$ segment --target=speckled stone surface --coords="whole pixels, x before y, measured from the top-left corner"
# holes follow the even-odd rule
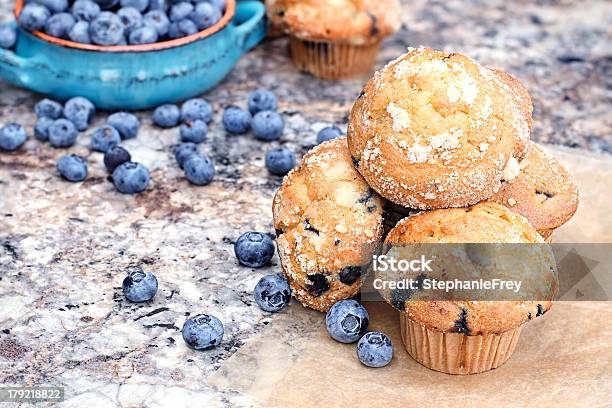
[[[153,182],[145,193],[133,197],[120,195],[106,179],[101,154],[88,151],[89,131],[80,135],[78,145],[66,151],[56,149],[30,138],[24,148],[13,154],[0,153],[0,383],[30,385],[48,384],[66,387],[67,406],[193,406],[256,406],[249,396],[206,382],[241,346],[264,331],[275,316],[259,311],[250,291],[263,274],[280,270],[276,256],[269,267],[257,270],[240,267],[235,260],[232,244],[243,231],[256,230],[272,233],[271,198],[281,179],[267,174],[263,159],[266,151],[280,143],[264,144],[250,136],[227,136],[220,125],[222,107],[234,103],[245,106],[247,92],[263,85],[277,93],[287,126],[281,143],[300,155],[315,143],[316,132],[328,122],[346,126],[347,113],[364,82],[363,78],[336,83],[320,81],[296,72],[287,57],[284,39],[268,41],[243,58],[222,85],[205,95],[217,111],[203,150],[214,159],[218,177],[207,187],[190,187],[169,152],[178,139],[178,129],[158,130],[151,125],[150,112],[138,112],[143,124],[138,138],[124,143],[134,158],[150,167]],[[484,63],[504,67],[527,83],[535,103],[534,140],[611,153],[612,121],[609,113],[612,94],[611,5],[605,1],[543,1],[521,3],[498,1],[417,1],[406,2],[403,30],[384,44],[378,66],[402,53],[406,47],[422,45],[465,52]],[[226,336],[220,348],[198,353],[186,348],[179,331],[188,314],[212,313],[224,321]],[[0,82],[0,122],[17,121],[31,129],[34,123],[33,105],[41,97]],[[126,270],[137,265],[156,274],[161,287],[154,301],[136,306],[125,301],[120,286]],[[60,180],[55,169],[56,159],[69,151],[87,156],[90,174],[84,183],[71,184]],[[0,0],[1,17],[10,18],[10,3]],[[94,125],[101,124],[107,115],[101,112]]]

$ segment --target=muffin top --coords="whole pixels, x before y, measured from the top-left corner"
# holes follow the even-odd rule
[[[376,73],[355,103],[350,114],[348,134],[349,148],[360,172],[371,186],[384,197],[402,206],[419,209],[429,209],[466,206],[486,199],[499,189],[507,167],[510,172],[515,169],[529,139],[529,128],[524,116],[525,109],[518,105],[511,89],[496,74],[464,55],[421,48],[411,50]]]
[[[356,45],[362,45],[376,42],[398,30],[400,26],[401,7],[398,0],[330,0],[326,1],[314,0],[266,0],[267,14],[273,24],[283,27],[284,31],[304,40],[319,41],[345,42]]]
[[[463,276],[458,270],[462,265],[468,267],[464,272],[471,275],[478,263],[492,253],[492,276],[521,280],[525,288],[534,288],[533,293],[541,294],[543,299],[535,301],[509,300],[504,301],[458,300],[415,300],[419,296],[395,290],[381,295],[393,306],[408,314],[411,320],[442,332],[459,332],[470,335],[486,333],[500,333],[514,328],[525,322],[543,314],[550,309],[558,284],[553,254],[546,245],[529,246],[521,245],[506,245],[497,250],[494,246],[482,246],[477,243],[543,243],[543,239],[523,217],[496,203],[481,203],[471,207],[454,209],[443,209],[416,214],[403,220],[388,234],[385,243],[397,249],[404,244],[437,243],[465,243],[470,261],[458,262],[451,257],[457,253],[453,250],[439,262],[448,262],[449,266],[445,271],[453,271],[451,278]],[[535,275],[534,270],[544,271]]]
[[[490,200],[496,202],[527,218],[531,225],[541,233],[559,227],[569,220],[577,210],[579,198],[577,185],[572,175],[553,157],[546,153],[534,143],[531,143],[529,151],[526,157],[520,164],[520,172],[516,178],[505,181],[500,189]]]

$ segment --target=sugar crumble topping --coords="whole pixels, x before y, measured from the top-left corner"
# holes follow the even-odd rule
[[[392,119],[392,127],[395,132],[400,132],[409,127],[411,123],[411,117],[409,112],[392,102],[387,105],[387,111]]]

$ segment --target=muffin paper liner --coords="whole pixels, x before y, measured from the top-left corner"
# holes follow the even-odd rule
[[[522,329],[522,325],[514,329],[498,334],[488,334],[469,336],[462,333],[448,333],[432,330],[410,319],[407,314],[401,313],[400,317],[401,333],[404,345],[410,356],[425,367],[438,371],[450,374],[474,374],[484,372],[498,367],[507,361],[514,351]]]
[[[325,79],[339,79],[368,74],[372,69],[380,47],[380,41],[369,45],[358,46],[346,44],[323,41],[307,41],[291,36],[289,44],[292,58],[294,63],[299,70],[308,72],[317,77]]]

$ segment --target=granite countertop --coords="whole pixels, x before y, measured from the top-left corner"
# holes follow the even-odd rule
[[[106,178],[101,155],[87,150],[88,138],[84,134],[70,151],[88,157],[90,174],[86,182],[73,184],[59,180],[54,165],[64,150],[56,150],[31,138],[17,154],[0,154],[0,382],[4,384],[65,386],[68,406],[187,406],[196,401],[199,406],[253,406],[257,403],[247,396],[206,382],[244,345],[278,317],[261,311],[253,301],[251,290],[262,275],[280,270],[276,256],[267,268],[254,270],[236,265],[232,244],[240,234],[252,229],[272,233],[271,200],[282,179],[268,175],[263,160],[266,151],[279,143],[263,144],[249,136],[226,136],[220,123],[222,108],[231,103],[244,105],[249,91],[264,86],[276,92],[287,124],[281,143],[301,155],[315,143],[316,131],[331,122],[345,127],[350,108],[365,79],[336,82],[320,81],[296,72],[287,56],[285,39],[268,40],[244,57],[221,85],[205,95],[217,111],[203,150],[214,159],[218,176],[209,187],[193,187],[187,183],[169,151],[177,139],[178,129],[160,130],[151,126],[150,112],[138,112],[142,125],[138,138],[124,142],[134,158],[150,167],[153,182],[146,192],[133,197],[117,194]],[[533,140],[612,154],[610,104],[612,97],[612,9],[608,1],[539,0],[534,2],[417,0],[404,3],[403,29],[385,44],[378,61],[379,67],[411,46],[424,45],[442,49],[463,51],[484,63],[505,68],[526,83],[535,104]],[[202,312],[214,314],[224,322],[226,335],[221,346],[211,351],[196,352],[186,348],[179,331],[187,315]],[[41,97],[0,82],[0,123],[17,120],[31,129],[34,123],[33,106]],[[137,305],[124,301],[120,286],[126,270],[135,265],[156,273],[161,287],[153,302]],[[10,18],[10,3],[0,0],[0,17]],[[106,114],[99,114],[94,126],[103,122]]]

